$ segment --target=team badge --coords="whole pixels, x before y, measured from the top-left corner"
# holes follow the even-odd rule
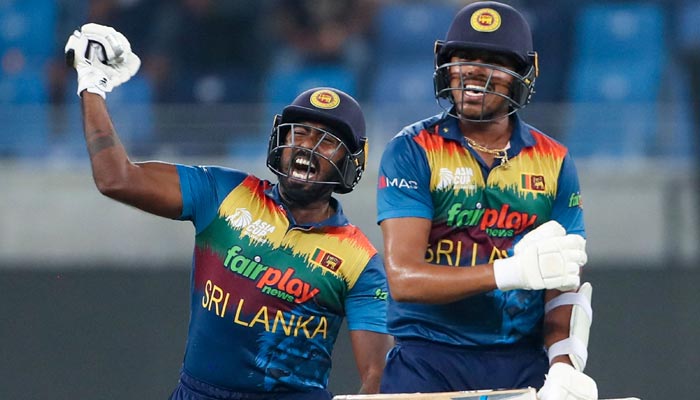
[[[333,109],[337,107],[340,103],[340,98],[337,93],[327,89],[322,89],[311,93],[310,100],[311,104],[318,108],[325,109]]]
[[[483,8],[478,10],[473,13],[470,20],[471,26],[474,30],[481,32],[492,32],[497,30],[501,25],[501,17],[499,13],[495,10],[490,8]]]
[[[343,262],[342,259],[320,248],[316,248],[312,256],[310,261],[314,264],[320,266],[333,272],[335,272],[339,269]]]
[[[544,176],[540,175],[522,174],[521,177],[521,183],[522,189],[527,190],[533,191],[544,192],[545,190],[545,181]]]

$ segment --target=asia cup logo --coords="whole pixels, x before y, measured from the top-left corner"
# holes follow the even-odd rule
[[[337,107],[340,103],[340,98],[337,93],[327,89],[322,89],[316,91],[312,93],[310,97],[310,101],[312,105],[318,108],[325,109],[333,109]]]
[[[483,8],[474,12],[471,17],[470,21],[471,27],[475,30],[479,32],[492,32],[497,30],[501,25],[501,17],[499,13],[495,10],[490,8]]]
[[[266,236],[274,232],[276,228],[271,224],[260,219],[254,221],[251,212],[244,208],[237,208],[234,213],[226,218],[226,222],[233,228],[241,230],[243,235],[249,236],[253,240],[264,243],[267,242]]]
[[[471,190],[475,189],[475,183],[472,182],[473,170],[467,167],[458,167],[453,170],[446,168],[440,168],[439,173],[439,181],[435,189],[466,189]]]
[[[440,180],[436,188],[438,189],[442,189],[452,185],[453,177],[453,173],[447,168],[440,168],[439,174]]]
[[[226,220],[232,227],[237,228],[243,228],[251,224],[252,220],[252,215],[247,209],[243,208],[237,208],[234,213],[234,214],[227,217]]]

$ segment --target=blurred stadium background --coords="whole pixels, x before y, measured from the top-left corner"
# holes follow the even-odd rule
[[[126,35],[144,62],[139,75],[107,96],[114,122],[133,158],[232,166],[272,179],[263,164],[272,115],[305,87],[334,85],[358,97],[367,113],[371,153],[367,175],[354,192],[342,198],[346,211],[381,249],[380,231],[374,222],[376,169],[383,145],[405,124],[440,112],[432,96],[432,52],[434,40],[443,36],[454,13],[468,1],[330,0],[177,0],[0,0],[0,395],[0,399],[165,399],[176,383],[186,337],[189,277],[193,230],[190,224],[158,219],[101,197],[93,186],[82,135],[74,72],[63,66],[63,45],[71,31],[87,21],[112,25]],[[581,176],[589,239],[586,279],[594,283],[594,317],[588,372],[598,381],[601,397],[635,395],[645,399],[697,398],[694,388],[700,368],[700,316],[699,183],[700,3],[696,0],[633,1],[535,0],[507,2],[522,10],[531,23],[542,66],[533,102],[522,114],[529,122],[570,146]],[[351,393],[359,387],[347,337],[340,337],[330,384],[335,393]]]

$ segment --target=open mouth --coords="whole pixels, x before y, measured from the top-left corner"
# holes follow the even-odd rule
[[[297,179],[306,180],[311,180],[315,177],[317,172],[317,168],[314,164],[309,158],[298,155],[294,159],[291,167],[290,176]]]
[[[463,86],[463,93],[468,96],[471,97],[483,97],[487,89],[485,86],[478,85],[472,84],[468,84]]]

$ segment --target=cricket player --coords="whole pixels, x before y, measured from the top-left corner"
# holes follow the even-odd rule
[[[580,286],[580,268],[586,263],[585,232],[578,177],[571,155],[563,144],[523,121],[516,113],[530,102],[538,73],[537,54],[533,49],[531,30],[521,12],[505,4],[490,1],[470,3],[456,14],[443,40],[436,41],[434,82],[436,99],[446,112],[408,125],[389,142],[381,159],[378,187],[378,221],[383,232],[385,265],[391,296],[388,314],[389,332],[396,337],[396,344],[389,355],[380,390],[385,393],[440,392],[485,389],[538,388],[541,400],[597,400],[597,386],[584,372],[591,315],[589,283]]]
[[[179,383],[172,393],[171,400],[239,399],[326,400],[333,398],[327,389],[332,352],[342,321],[346,318],[361,383],[360,393],[377,393],[386,354],[393,341],[386,333],[386,280],[381,258],[364,234],[349,222],[333,193],[348,193],[358,184],[365,167],[367,144],[363,111],[351,96],[333,88],[319,87],[302,92],[274,121],[268,147],[267,166],[279,177],[276,184],[239,170],[215,166],[191,166],[152,161],[132,163],[119,140],[104,101],[113,88],[129,80],[139,69],[140,61],[123,35],[109,27],[88,23],[71,35],[65,47],[68,63],[76,69],[84,123],[84,133],[96,186],[103,195],[161,217],[191,221],[196,231],[191,280],[191,311],[188,336]]]

